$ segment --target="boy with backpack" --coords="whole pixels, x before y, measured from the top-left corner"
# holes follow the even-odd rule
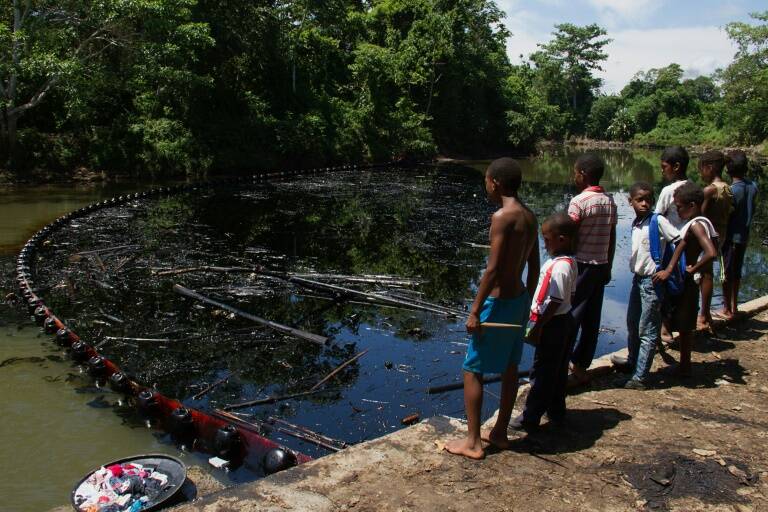
[[[672,246],[680,241],[680,233],[666,217],[652,212],[654,196],[653,187],[646,182],[638,182],[631,186],[629,193],[629,202],[637,216],[632,224],[632,250],[629,262],[631,271],[634,275],[629,300],[627,312],[628,342],[628,357],[611,356],[612,363],[620,369],[631,374],[630,378],[621,383],[626,389],[646,390],[646,381],[654,358],[656,346],[659,340],[662,320],[661,308],[663,297],[670,291],[664,283],[653,284],[653,276],[665,267],[672,255]]]

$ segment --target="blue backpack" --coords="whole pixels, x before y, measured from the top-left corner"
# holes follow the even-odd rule
[[[659,233],[658,220],[659,213],[652,213],[649,229],[649,239],[651,256],[656,264],[656,270],[659,271],[665,269],[669,263],[677,245],[672,243],[667,243],[663,255],[661,253],[661,234]],[[678,262],[671,274],[666,283],[659,283],[655,285],[657,295],[662,299],[664,295],[677,296],[683,293],[686,264],[685,253],[682,253]]]

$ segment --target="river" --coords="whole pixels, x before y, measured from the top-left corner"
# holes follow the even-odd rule
[[[18,319],[18,314],[4,306],[0,317],[0,415],[5,419],[0,426],[0,462],[6,469],[0,488],[4,510],[41,511],[66,502],[72,486],[86,471],[108,460],[138,453],[162,452],[180,455],[187,463],[205,466],[204,457],[179,451],[162,433],[146,428],[121,406],[118,396],[94,387],[37,328]],[[401,259],[403,272],[435,273],[427,294],[467,301],[471,282],[482,268],[483,251],[463,244],[482,244],[489,208],[482,200],[481,173],[450,177],[456,205],[439,210],[452,218],[450,246],[464,245],[461,249],[423,249],[434,259],[450,259],[452,265],[466,267],[461,279],[449,276],[412,251],[421,244],[435,246],[440,235],[432,226],[419,224],[419,209],[411,205],[426,199],[440,207],[433,182],[451,175],[418,171],[399,175],[412,186],[394,212],[381,212],[381,206],[359,204],[364,194],[342,203],[331,197],[328,204],[297,201],[282,188],[266,198],[236,195],[183,206],[206,212],[189,221],[214,226],[215,230],[287,253],[314,266],[353,269],[379,267],[393,271]],[[293,410],[273,409],[291,416],[293,421],[351,441],[367,439],[399,428],[399,417],[416,410],[423,414],[462,414],[461,393],[452,393],[428,400],[422,392],[425,385],[449,382],[458,378],[462,347],[461,323],[389,315],[368,316],[352,325],[344,321],[357,313],[347,309],[323,320],[325,327],[333,327],[339,343],[371,349],[339,400],[293,404]],[[618,247],[612,282],[606,293],[599,353],[622,348],[625,337],[624,316],[631,275],[627,270],[630,224],[633,217],[624,193],[635,180],[651,181],[660,188],[658,151],[603,151],[607,164],[606,188],[615,194],[619,208]],[[0,247],[6,271],[11,271],[13,254],[35,230],[58,215],[97,200],[141,188],[128,185],[16,188],[3,194],[0,210]],[[571,167],[579,151],[562,149],[524,161],[525,185],[521,193],[541,218],[568,202]],[[742,300],[766,293],[766,253],[755,235],[748,257]],[[356,226],[348,237],[340,239],[313,236],[319,218],[329,220],[352,217],[345,227]],[[405,221],[378,237],[372,236],[370,222],[390,222],[392,216]],[[163,382],[159,374],[161,391],[177,385],[180,397],[199,377]],[[232,209],[237,201],[245,203],[250,216],[234,223]],[[229,475],[214,473],[220,479],[231,482],[249,478],[248,472]],[[356,188],[387,185],[372,179],[362,182],[351,180]],[[235,361],[214,362],[210,370],[233,368]],[[254,386],[258,380],[255,376],[243,376],[242,390]],[[323,453],[295,442],[292,446],[317,456]],[[494,397],[488,395],[483,414],[492,413]],[[532,352],[527,347],[522,367],[529,365]],[[122,355],[129,367],[134,356],[125,351]],[[331,363],[346,356],[346,352],[329,356]],[[227,389],[229,399],[241,392],[240,388]],[[426,231],[413,235],[414,222]],[[472,167],[483,170],[486,162],[475,162]],[[467,187],[465,192],[455,190],[458,182]],[[258,234],[250,227],[264,223]],[[252,204],[269,205],[262,212]],[[383,370],[393,360],[394,371]],[[328,361],[318,358],[318,369]],[[297,215],[293,202],[302,204]],[[287,381],[294,377],[274,373]],[[295,305],[294,294],[285,299]],[[498,385],[487,388],[498,394]]]

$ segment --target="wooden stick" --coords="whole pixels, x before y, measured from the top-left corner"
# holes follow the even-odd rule
[[[225,410],[230,410],[254,406],[274,403],[280,401],[308,396],[321,393],[329,390],[321,389],[317,389],[303,392],[280,396],[275,396],[262,399],[259,399],[228,405],[223,408]]]
[[[436,394],[463,389],[464,385],[463,380],[462,382],[430,387],[426,389],[427,394]],[[483,380],[483,385],[499,382],[503,379],[501,375],[497,375],[495,376],[485,377]],[[531,372],[530,370],[526,370],[518,372],[518,378],[529,377]]]
[[[450,316],[455,316],[455,314],[431,307],[388,297],[383,295],[364,292],[331,284],[308,280],[302,278],[286,276],[285,279],[292,283],[315,289],[319,288],[338,293],[342,295],[362,297],[369,301],[379,302],[383,304],[392,304],[396,306],[405,306],[413,309],[417,309]]]
[[[522,325],[514,324],[503,323],[491,322],[484,322],[480,324],[481,328],[490,328],[513,329],[522,329],[523,327]]]
[[[134,245],[125,245],[117,246],[106,248],[87,251],[80,252],[74,254],[78,255],[89,255],[110,252],[122,249],[131,248],[138,248],[141,246],[133,244]]]
[[[263,435],[265,428],[264,424],[260,422],[254,423],[244,420],[244,419],[229,413],[224,410],[218,409],[213,409],[213,414],[220,417],[225,418],[246,427],[250,430],[254,431],[259,434]]]
[[[229,380],[229,379],[238,372],[234,371],[229,373],[224,377],[216,381],[209,385],[201,391],[196,394],[192,397],[193,400],[197,400],[215,388]]]
[[[257,269],[245,267],[229,267],[207,266],[201,266],[197,267],[193,267],[153,272],[158,276],[175,275],[201,271],[227,273],[251,273],[256,272]]]
[[[314,334],[253,315],[229,305],[206,297],[194,291],[175,283],[173,289],[175,292],[187,297],[215,306],[231,312],[237,315],[275,330],[321,345],[325,345],[328,341],[327,337]]]
[[[281,426],[273,426],[272,428],[277,431],[284,434],[291,436],[327,449],[331,451],[338,452],[342,450],[342,448],[329,444],[325,442],[320,439],[317,439],[300,431],[296,431],[280,427]]]
[[[317,383],[308,391],[313,391],[319,388],[346,367],[354,362],[360,358],[367,353],[370,349],[365,349],[354,356],[340,365]]]
[[[322,434],[313,431],[305,427],[298,425],[290,423],[280,418],[270,416],[267,420],[271,423],[280,423],[288,427],[312,436],[331,444],[337,445],[342,448],[345,448],[349,446],[346,442],[328,437]]]

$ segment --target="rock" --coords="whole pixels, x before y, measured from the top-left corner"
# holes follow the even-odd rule
[[[700,449],[696,448],[692,450],[695,454],[696,454],[703,457],[708,457],[716,455],[717,452],[714,450]]]

